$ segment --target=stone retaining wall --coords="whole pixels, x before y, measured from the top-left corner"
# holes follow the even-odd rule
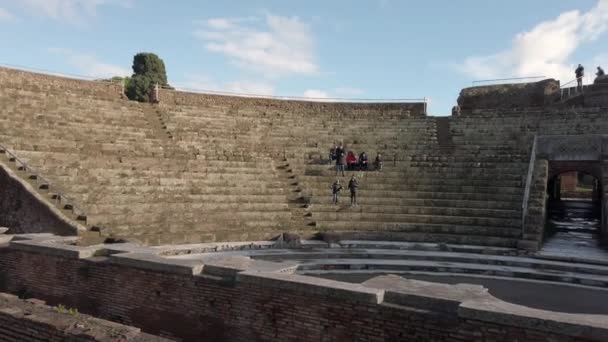
[[[257,107],[271,109],[288,111],[294,113],[317,113],[321,112],[331,114],[347,114],[351,115],[355,114],[368,115],[388,114],[406,117],[415,116],[426,116],[426,106],[424,102],[416,103],[355,103],[333,102],[318,102],[299,100],[282,100],[276,99],[204,94],[184,92],[165,89],[159,91],[159,99],[161,104],[170,106],[175,105],[200,106],[231,106],[236,108],[251,107]]]
[[[245,257],[230,257],[208,262],[164,258],[159,255],[160,250],[129,245],[112,245],[89,247],[76,247],[40,239],[15,241],[0,249],[0,291],[27,294],[54,304],[60,303],[92,315],[140,328],[146,332],[158,335],[179,337],[187,341],[284,341],[295,340],[318,341],[420,340],[429,341],[511,340],[528,341],[587,341],[608,339],[608,316],[565,314],[532,309],[503,302],[491,296],[481,286],[422,283],[395,277],[377,277],[363,284],[352,284],[292,274],[294,265],[252,260]]]
[[[22,300],[13,295],[0,293],[0,341],[7,341],[24,342],[29,341],[56,342],[107,341],[161,342],[170,340],[143,333],[138,328],[130,327],[81,314],[76,311],[62,308],[53,308],[46,305],[40,300]]]

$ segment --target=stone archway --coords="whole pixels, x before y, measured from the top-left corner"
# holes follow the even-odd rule
[[[557,136],[537,136],[536,157],[540,160],[545,160],[548,165],[547,180],[548,194],[552,184],[559,175],[568,172],[580,172],[591,175],[597,179],[599,198],[596,199],[601,202],[601,218],[600,233],[603,240],[608,240],[608,218],[607,197],[605,184],[608,179],[603,171],[608,165],[608,136],[600,135],[583,135]]]

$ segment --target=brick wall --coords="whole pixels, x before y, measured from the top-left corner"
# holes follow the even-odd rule
[[[256,272],[240,273],[234,278],[205,274],[187,274],[168,264],[158,264],[152,268],[142,267],[124,258],[120,265],[113,256],[76,259],[43,253],[34,249],[28,251],[12,248],[0,248],[0,290],[44,299],[51,304],[60,303],[98,317],[141,328],[145,332],[156,335],[181,337],[186,341],[395,341],[403,340],[424,341],[518,340],[523,341],[581,341],[599,339],[606,335],[593,335],[593,329],[582,328],[580,333],[568,333],[588,338],[574,338],[569,335],[560,335],[560,324],[545,327],[534,318],[520,317],[521,327],[510,322],[516,314],[503,315],[462,307],[453,310],[433,309],[402,304],[380,291],[358,285],[347,284],[301,276],[275,274],[267,275]]]
[[[163,342],[169,340],[143,333],[140,329],[102,320],[81,314],[73,310],[52,308],[37,300],[22,300],[13,295],[0,293],[0,341],[10,341],[21,342],[25,341],[58,342],[111,341],[134,341]]]

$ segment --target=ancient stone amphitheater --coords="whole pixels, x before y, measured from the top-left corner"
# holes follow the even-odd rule
[[[561,89],[557,81],[469,88],[460,92],[460,114],[449,117],[427,117],[425,103],[358,103],[316,102],[194,94],[161,89],[158,104],[139,104],[123,99],[120,85],[71,79],[0,68],[0,226],[0,275],[0,341],[400,341],[608,341],[608,253],[600,246],[607,233],[604,181],[608,175],[608,84],[600,80],[583,90]],[[547,227],[557,177],[565,171],[584,172],[596,178],[595,200],[599,213],[596,231],[584,236],[586,242],[558,238]],[[346,171],[345,184],[353,173],[360,182],[359,206],[332,205],[330,187],[336,177],[335,168],[327,162],[329,147],[342,140],[347,150],[384,155],[384,170]]]

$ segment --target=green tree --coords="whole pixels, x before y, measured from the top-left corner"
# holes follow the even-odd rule
[[[156,54],[150,53],[139,53],[134,56],[132,68],[134,73],[127,85],[126,90],[127,96],[129,99],[141,102],[149,102],[150,98],[149,95],[155,84],[157,84],[162,87],[169,87],[167,80],[166,70],[163,60],[159,58]]]

